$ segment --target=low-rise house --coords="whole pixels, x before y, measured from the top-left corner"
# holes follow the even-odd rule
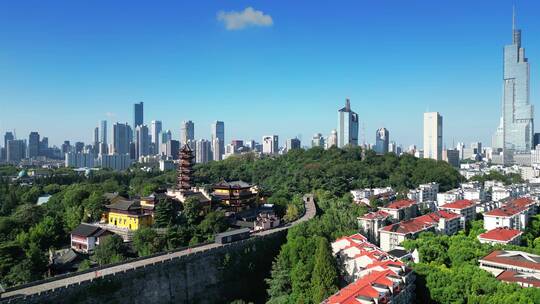
[[[112,234],[112,233],[105,229],[85,223],[81,223],[79,226],[74,229],[71,233],[71,248],[77,252],[86,253],[91,253],[100,242],[101,239],[105,236]]]
[[[378,304],[387,303],[412,303],[414,295],[414,273],[400,261],[386,261],[377,263],[365,271],[365,275],[354,282],[348,285],[321,303],[327,304],[372,303]]]
[[[521,241],[521,237],[523,233],[522,231],[505,227],[500,227],[488,231],[479,235],[478,236],[478,240],[482,243],[487,243],[492,245],[499,244],[508,245],[506,244],[519,245]]]
[[[440,206],[455,201],[464,199],[463,195],[463,191],[460,189],[454,189],[443,193],[438,193],[437,196],[437,202],[438,206]]]
[[[448,211],[443,210],[434,212],[415,218],[386,226],[380,229],[380,245],[381,249],[387,252],[396,248],[406,239],[414,239],[422,232],[432,231],[433,232],[448,235],[454,234],[461,229],[461,215]]]
[[[274,213],[276,212],[262,212],[258,214],[254,224],[254,229],[255,231],[271,229],[276,227],[280,225],[280,221],[279,217]]]
[[[385,211],[380,210],[368,213],[358,218],[358,222],[360,231],[367,237],[370,242],[377,244],[379,243],[379,229],[385,226],[390,223],[391,215]]]
[[[389,255],[378,247],[368,241],[367,238],[358,233],[353,235],[340,238],[331,244],[333,254],[336,258],[341,269],[344,279],[349,283],[359,278],[362,271],[375,262],[390,259]]]
[[[394,221],[400,221],[407,220],[416,216],[418,211],[418,207],[416,201],[412,200],[399,200],[390,203],[383,207],[381,207],[378,209],[387,213],[391,216]]]
[[[505,282],[516,283],[524,287],[540,287],[540,256],[520,251],[497,250],[492,252],[485,257],[479,260],[480,268],[481,268],[493,274],[497,279]]]
[[[463,230],[466,223],[475,219],[476,213],[476,205],[473,201],[467,200],[460,200],[445,204],[439,207],[439,210],[444,210],[452,212],[461,215],[461,220]]]
[[[536,212],[536,203],[530,198],[525,197],[517,199],[511,200],[500,208],[494,209],[488,212],[484,213],[484,229],[491,230],[500,227],[506,227],[521,230],[525,229],[530,219]]]

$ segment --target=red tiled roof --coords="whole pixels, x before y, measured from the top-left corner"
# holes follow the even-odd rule
[[[522,283],[531,285],[535,287],[540,288],[540,279],[539,279],[534,275],[536,274],[528,273],[524,273],[511,270],[505,270],[500,274],[496,278],[501,281],[513,283]]]
[[[412,200],[400,200],[392,202],[382,208],[389,209],[400,209],[412,206],[412,205],[416,204],[416,201]]]
[[[389,216],[390,216],[390,214],[382,210],[378,210],[378,211],[368,213],[361,217],[359,218],[364,219],[369,219],[367,220],[376,219],[383,219]]]
[[[469,208],[474,206],[474,204],[472,201],[468,200],[458,200],[456,201],[442,205],[440,208],[457,209],[464,209]]]
[[[479,235],[478,236],[479,239],[483,239],[504,242],[508,242],[512,240],[523,233],[522,231],[505,227],[500,227],[488,231]]]
[[[393,285],[393,282],[387,278],[388,275],[395,274],[390,270],[386,270],[382,271],[375,271],[360,279],[348,285],[327,299],[324,303],[333,304],[349,304],[358,303],[356,298],[361,296],[369,298],[374,298],[378,299],[380,295],[376,289],[372,287],[372,284],[376,282],[376,283],[389,286],[389,287]]]
[[[490,216],[509,217],[518,214],[523,211],[528,209],[530,205],[534,203],[531,198],[521,198],[515,199],[509,202],[503,206],[485,213],[484,216]]]
[[[536,271],[540,271],[540,258],[539,256],[523,252],[515,251],[511,251],[497,250],[492,252],[485,257],[480,260],[484,261],[496,263],[504,265],[521,267],[524,268],[528,268]]]
[[[439,211],[430,213],[422,216],[383,227],[381,230],[395,233],[404,234],[413,233],[431,228],[437,224],[441,218],[448,220],[460,218],[460,215],[449,211],[441,210]]]

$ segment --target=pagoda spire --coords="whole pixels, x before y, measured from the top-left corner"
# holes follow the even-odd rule
[[[188,144],[184,144],[179,152],[179,161],[177,167],[177,178],[176,189],[180,191],[190,191],[192,186],[193,161],[194,157],[193,152]]]

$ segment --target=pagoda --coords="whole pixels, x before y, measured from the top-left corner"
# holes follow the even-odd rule
[[[179,160],[177,167],[177,178],[176,189],[183,192],[190,191],[192,186],[193,161],[194,157],[193,152],[188,144],[184,144],[179,153]]]

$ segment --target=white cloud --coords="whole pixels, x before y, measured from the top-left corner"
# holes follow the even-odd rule
[[[105,114],[108,118],[112,118],[116,116],[116,114],[111,112],[106,112]]]
[[[246,7],[242,12],[232,11],[228,12],[220,11],[218,12],[217,17],[218,21],[223,22],[227,30],[240,30],[252,26],[256,26],[267,27],[273,25],[273,21],[271,15],[266,15],[261,11],[256,10],[251,7]]]

